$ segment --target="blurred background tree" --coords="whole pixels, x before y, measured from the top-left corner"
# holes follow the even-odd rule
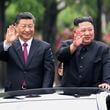
[[[79,16],[91,16],[95,19],[96,35],[96,39],[101,41],[104,34],[105,33],[110,32],[110,16],[109,11],[110,9],[109,0],[91,0],[93,1],[85,0],[0,0],[0,40],[1,42],[4,38],[5,33],[7,28],[9,24],[13,23],[14,18],[16,15],[18,13],[22,11],[29,11],[32,13],[33,13],[37,20],[36,24],[37,28],[36,29],[36,33],[41,35],[43,40],[47,41],[47,42],[51,43],[54,52],[55,47],[55,43],[57,34],[60,32],[64,31],[65,27],[68,28],[72,27],[73,25],[73,19]],[[6,70],[5,71],[5,67],[2,62],[0,65],[0,76],[4,76],[1,74],[4,74]],[[3,78],[1,77],[1,82]]]

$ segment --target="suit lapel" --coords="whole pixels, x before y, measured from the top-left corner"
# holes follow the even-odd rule
[[[17,54],[17,59],[15,59],[19,61],[17,61],[20,66],[23,66],[21,64],[25,65],[24,64],[23,55],[22,51],[22,47],[19,41],[20,40],[16,40],[13,44],[15,50]]]
[[[39,46],[39,41],[34,39],[33,39],[31,45],[28,57],[27,62],[28,63],[24,64],[23,55],[22,51],[22,47],[19,40],[16,40],[13,44],[13,46],[16,52],[17,53],[15,58],[16,58],[18,64],[22,69],[24,66],[27,67],[32,60],[33,56],[38,48]]]
[[[31,45],[28,57],[27,61],[27,65],[26,63],[27,67],[32,60],[33,56],[38,48],[39,46],[39,42],[37,40],[33,39]]]

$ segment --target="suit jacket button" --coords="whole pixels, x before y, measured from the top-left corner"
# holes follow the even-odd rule
[[[81,65],[80,68],[81,69],[84,67]]]
[[[82,75],[79,75],[79,78],[82,78]]]
[[[24,75],[25,74],[28,72],[24,71]]]

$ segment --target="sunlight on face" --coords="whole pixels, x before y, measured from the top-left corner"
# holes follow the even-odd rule
[[[84,22],[80,23],[78,27],[80,32],[80,36],[84,36],[83,41],[82,43],[86,45],[90,43],[94,40],[94,27],[92,23],[88,22]]]
[[[17,25],[16,23],[16,29],[18,33],[18,35],[22,40],[26,41],[33,37],[35,29],[35,25],[32,19],[21,19]]]

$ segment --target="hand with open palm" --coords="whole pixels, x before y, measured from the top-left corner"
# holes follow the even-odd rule
[[[10,25],[7,30],[5,38],[5,42],[8,43],[12,43],[17,37],[17,33],[14,25]]]

